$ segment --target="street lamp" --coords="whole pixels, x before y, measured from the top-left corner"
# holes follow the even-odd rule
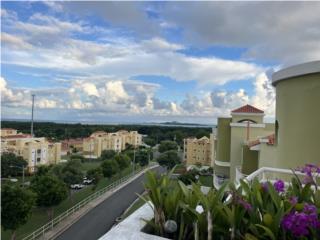
[[[22,178],[22,186],[24,187],[25,173],[25,168],[23,165],[22,167],[17,165],[11,165],[8,167],[13,168],[14,168],[14,167],[22,169],[22,175],[23,173]]]

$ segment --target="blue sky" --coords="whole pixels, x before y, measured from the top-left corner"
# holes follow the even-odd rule
[[[209,124],[216,122],[217,116],[227,116],[231,110],[245,104],[252,104],[264,110],[268,118],[272,119],[274,115],[275,94],[270,77],[273,72],[283,67],[307,61],[318,60],[320,55],[320,32],[318,28],[320,4],[315,2],[278,3],[274,2],[237,3],[233,2],[2,2],[1,11],[1,94],[2,118],[26,119],[30,117],[31,94],[36,93],[36,118],[40,120],[57,120],[103,122],[150,122],[174,121],[204,123]]]

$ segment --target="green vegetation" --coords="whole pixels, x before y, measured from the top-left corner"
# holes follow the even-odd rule
[[[194,136],[199,137],[205,136],[209,137],[211,130],[210,128],[193,128],[170,126],[171,127],[154,126],[132,125],[104,125],[74,124],[57,123],[47,122],[34,122],[34,132],[36,137],[46,137],[53,140],[59,140],[73,138],[80,138],[87,137],[91,134],[96,131],[103,131],[112,132],[117,131],[123,129],[131,131],[138,131],[139,133],[147,136],[144,140],[146,144],[153,146],[165,140],[174,140],[181,146],[183,146],[183,138]],[[12,128],[16,129],[20,132],[26,133],[30,133],[30,122],[1,121],[1,126],[4,128]]]
[[[199,180],[202,186],[213,187],[213,176],[211,175],[206,175],[208,176],[202,175],[201,174]]]
[[[1,156],[1,177],[3,178],[11,176],[21,176],[22,174],[22,168],[27,166],[27,162],[20,156],[16,156],[15,154],[11,153],[3,153]]]
[[[30,216],[32,207],[35,201],[35,195],[31,191],[23,189],[21,187],[9,185],[3,185],[1,192],[1,224],[4,230],[12,231],[11,239],[15,239],[16,231],[19,227],[27,222]]]
[[[45,175],[36,176],[31,182],[31,186],[32,190],[36,193],[37,197],[36,201],[37,205],[37,206],[46,208],[50,220],[51,218],[52,220],[54,207],[60,204],[63,200],[67,198],[67,193],[68,189],[64,182],[55,176],[47,174]]]
[[[310,163],[300,171],[306,174],[302,184],[297,175],[293,177],[287,189],[282,179],[272,183],[268,181],[262,183],[257,179],[247,182],[240,180],[240,185],[237,189],[233,184],[226,183],[218,190],[211,188],[208,193],[202,193],[199,183],[192,183],[192,187],[188,187],[181,181],[171,180],[171,173],[158,176],[153,172],[148,172],[145,187],[147,194],[143,199],[152,202],[154,211],[154,218],[148,222],[151,233],[176,240],[180,239],[189,240],[195,239],[202,240],[222,239],[227,240],[236,240],[240,239],[247,240],[268,240],[285,239],[290,240],[305,239],[319,239],[320,233],[320,190],[315,179],[320,172],[320,168]],[[175,227],[169,230],[168,224]]]
[[[117,173],[119,170],[119,166],[116,160],[112,159],[114,160],[105,160],[101,165],[102,170],[104,177],[110,177]]]
[[[180,158],[177,153],[178,152],[174,150],[170,150],[161,154],[157,159],[158,163],[162,166],[165,166],[169,168],[170,169],[172,169],[175,165],[180,163]]]
[[[129,167],[109,178],[103,178],[98,182],[96,186],[89,187],[89,186],[81,190],[77,191],[72,194],[72,202],[67,198],[58,205],[53,207],[53,217],[57,217],[60,214],[67,210],[93,193],[107,186],[121,178],[131,173],[133,168]],[[48,220],[47,212],[46,208],[34,208],[30,217],[26,224],[22,225],[16,232],[18,238],[20,239],[26,236],[38,228],[45,224]],[[3,227],[2,225],[1,234],[1,239],[5,240],[10,239],[11,231],[4,231]]]
[[[161,142],[159,146],[158,151],[161,153],[163,153],[167,151],[172,150],[177,151],[178,149],[178,145],[175,141],[171,141],[167,140],[165,141],[161,141]]]

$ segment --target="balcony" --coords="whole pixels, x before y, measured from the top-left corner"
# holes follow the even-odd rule
[[[229,181],[229,178],[226,176],[222,175],[218,175],[214,174],[213,176],[213,180],[214,186],[217,190],[218,189],[225,183],[223,182]]]

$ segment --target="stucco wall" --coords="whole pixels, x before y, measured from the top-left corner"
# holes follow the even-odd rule
[[[241,169],[244,174],[248,175],[257,170],[258,168],[258,151],[251,151],[248,146],[243,146],[243,156],[242,167]]]
[[[243,152],[242,150],[244,142],[247,140],[247,127],[232,127],[231,130],[231,139],[230,160],[230,174],[232,182],[235,178],[235,168],[242,165],[242,158]],[[259,137],[265,136],[271,133],[271,132],[265,130],[265,128],[261,127],[253,127],[253,123],[249,130],[249,141],[255,140],[258,136]]]
[[[296,167],[304,164],[305,163],[320,163],[320,73],[315,73],[307,75],[285,79],[276,83],[276,118],[279,125],[277,143],[278,141],[278,161],[279,167],[288,168]]]
[[[258,168],[265,167],[280,167],[278,166],[277,155],[277,150],[276,146],[272,146],[265,144],[260,144],[259,159]]]
[[[230,126],[231,118],[218,118],[217,141],[218,139],[217,143],[216,160],[221,161],[229,162],[230,160],[230,153],[231,131]]]

